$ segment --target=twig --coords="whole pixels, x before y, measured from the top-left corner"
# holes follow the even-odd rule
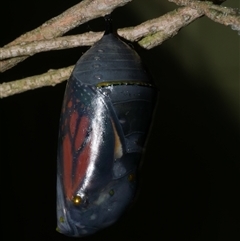
[[[138,43],[144,48],[149,49],[161,44],[165,40],[177,34],[178,31],[183,27],[194,21],[194,20],[202,15],[202,13],[196,10],[189,7],[183,7],[168,13],[158,18],[146,21],[138,26],[120,29],[118,30],[118,34],[126,39],[130,41],[136,41],[142,39]],[[99,40],[102,35],[101,31],[98,33],[90,32],[84,34],[72,36],[59,37],[54,39],[48,40],[43,40],[6,47],[0,49],[0,59],[4,59],[12,57],[22,56],[27,55],[32,55],[43,51],[56,50],[71,48],[79,46],[89,46]]]
[[[211,2],[203,2],[192,0],[168,0],[179,5],[186,5],[190,7],[180,8],[177,13],[174,11],[155,19],[147,21],[137,26],[118,30],[119,35],[131,41],[135,41],[145,37],[147,37],[138,42],[143,47],[149,49],[161,44],[165,40],[177,34],[180,29],[204,14],[215,21],[227,25],[231,25],[232,29],[240,31],[240,17],[237,9],[223,7],[216,5]],[[49,25],[47,24],[51,20],[38,28],[21,36],[3,48],[0,48],[0,60],[20,56],[26,56],[45,51],[70,48],[80,46],[90,46],[100,38],[100,33],[86,33],[81,35],[61,37],[50,40],[42,40],[30,42],[32,38],[38,37],[39,35],[31,34],[43,28],[42,35],[44,35],[44,31],[50,32]],[[16,61],[16,58],[12,60],[2,61],[0,63],[12,63]],[[27,36],[28,39],[24,42],[20,42]],[[20,41],[18,45],[11,46],[15,43]],[[60,28],[56,28],[58,32]],[[54,34],[53,30],[50,34]],[[65,12],[72,10],[70,9]],[[42,27],[46,25],[47,27]]]
[[[59,83],[60,83],[69,78],[74,66],[70,66],[68,67],[56,70],[50,70],[42,75],[38,75],[6,83],[1,84],[0,87],[0,98],[2,98],[27,91],[45,86],[54,86]]]
[[[232,29],[240,31],[240,17],[238,12],[236,9],[223,7],[212,4],[212,2],[203,2],[192,0],[168,0],[179,5],[188,5],[189,7],[177,10],[179,15],[175,14],[175,11],[169,13],[163,16],[146,22],[135,27],[122,29],[118,31],[119,35],[131,41],[135,41],[145,37],[147,37],[138,42],[143,47],[149,49],[160,44],[167,39],[177,34],[180,29],[204,14],[215,21],[227,25],[231,25]],[[63,37],[63,39],[56,39],[52,41],[45,39],[50,39],[56,36],[60,35],[93,17],[97,17],[102,12],[89,9],[89,0],[84,0],[81,5],[82,9],[87,10],[87,9],[91,12],[91,16],[81,15],[82,21],[79,20],[79,13],[74,15],[75,12],[80,11],[80,5],[78,4],[64,12],[64,13],[48,21],[38,28],[21,36],[0,50],[0,60],[12,57],[32,55],[39,52],[57,49],[69,48],[78,46],[89,45],[101,38],[91,33],[87,33],[81,36]],[[0,61],[0,73],[6,70],[27,58],[25,57],[21,57]],[[43,42],[32,43],[28,46],[28,42],[40,40],[44,38]],[[91,1],[92,6],[96,7],[95,5],[99,0]],[[89,37],[94,38],[86,43],[85,37]],[[8,47],[20,43],[20,46]],[[130,0],[124,0],[124,4]],[[107,14],[105,10],[103,15]],[[104,0],[108,2],[109,0]]]
[[[211,2],[204,1],[188,0],[170,0],[168,1],[173,2],[177,4],[177,5],[186,6],[192,7],[192,8],[201,10],[207,17],[214,21],[222,24],[226,26],[231,26],[233,30],[235,30],[240,31],[240,11],[237,9],[216,5]]]
[[[90,33],[86,33],[77,35],[61,37],[49,40],[43,40],[11,46],[0,48],[0,60],[19,56],[26,56],[30,55],[30,56],[37,53],[44,52],[52,50],[58,50],[71,48],[81,46],[90,46],[100,39],[103,34],[103,32],[88,32]]]
[[[146,21],[138,26],[120,29],[118,30],[118,34],[124,38],[130,41],[136,41],[142,38],[144,38],[138,42],[143,48],[149,49],[161,44],[165,40],[177,34],[178,31],[183,27],[194,21],[194,20],[202,15],[202,13],[196,10],[189,7],[183,7],[168,13],[158,18]],[[12,57],[27,55],[32,55],[44,51],[64,49],[76,47],[81,46],[90,46],[94,43],[99,40],[103,33],[88,32],[88,33],[72,36],[59,37],[54,39],[48,40],[43,40],[11,46],[0,48],[0,59],[4,59]]]
[[[61,14],[44,23],[44,24],[37,28],[21,36],[10,43],[7,46],[15,45],[19,43],[47,39],[51,39],[62,35],[68,31],[90,20],[110,13],[116,8],[124,5],[133,0],[86,0],[81,2],[70,8]],[[0,61],[0,72],[3,72],[11,68],[20,62],[26,59],[28,57],[19,57],[7,60]]]
[[[145,37],[138,42],[141,46],[147,49],[150,49],[160,44],[164,41],[176,35],[181,28],[189,24],[195,20],[203,15],[203,13],[197,10],[190,7],[183,7],[168,13],[160,17],[143,23],[135,27],[129,28],[125,28],[118,31],[119,35],[131,41]]]
[[[239,14],[236,9],[222,7],[220,6],[214,5],[210,2],[202,2],[191,0],[168,0],[181,5],[187,5],[187,7],[183,7],[158,18],[147,21],[137,26],[118,30],[119,35],[131,41],[139,41],[138,43],[145,48],[149,49],[160,44],[167,39],[177,34],[180,29],[204,14],[211,17],[215,21],[222,23],[226,25],[230,25],[240,31],[240,23]],[[53,40],[45,40],[21,44],[22,48],[15,46],[11,48],[6,47],[2,48],[0,53],[9,52],[7,57],[12,57],[13,52],[15,57],[19,54],[26,54],[31,55],[37,52],[49,50],[51,48],[55,50],[57,45],[61,45],[60,49],[85,45],[90,45],[99,39],[102,33],[87,33],[82,35],[57,38]],[[0,98],[23,92],[27,90],[38,88],[44,86],[54,85],[63,81],[69,78],[73,66],[57,70],[53,70],[41,75],[31,77],[6,83],[0,84]],[[23,36],[30,34],[35,39],[43,39],[34,34],[37,29],[24,35]],[[22,36],[10,44],[10,46],[16,42],[21,41]],[[12,61],[15,63],[19,57],[8,60],[6,61]],[[91,38],[91,44],[89,39],[87,43],[85,38]],[[31,48],[35,48],[34,52],[29,51]],[[92,0],[91,2],[97,2],[102,0]],[[220,16],[220,18],[224,20],[219,21],[217,16]],[[17,48],[21,49],[17,54]],[[48,23],[54,22],[56,20],[52,20]],[[109,1],[111,0],[105,0],[105,3]],[[5,61],[1,61],[0,64],[4,62]],[[89,2],[88,0],[83,3]],[[130,0],[125,0],[126,2]]]

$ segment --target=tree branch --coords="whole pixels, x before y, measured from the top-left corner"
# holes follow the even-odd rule
[[[95,33],[91,32],[74,36],[56,37],[79,25],[84,22],[97,17],[102,16],[112,11],[115,7],[123,5],[132,0],[85,0],[66,11],[57,17],[50,20],[38,28],[21,36],[6,46],[0,49],[0,55],[2,59],[14,57],[0,62],[0,72],[12,67],[27,57],[15,57],[22,55],[32,55],[39,52],[59,49],[70,48],[83,45],[88,46],[99,40],[102,35],[101,32]],[[160,44],[167,39],[177,34],[179,30],[204,14],[213,20],[222,24],[232,26],[233,29],[240,31],[240,22],[239,13],[236,9],[223,7],[215,5],[210,2],[203,2],[192,0],[168,0],[179,5],[187,5],[164,15],[158,18],[147,21],[137,26],[118,30],[119,35],[131,41],[137,41],[143,47],[149,49]],[[0,98],[6,97],[18,93],[44,86],[55,85],[69,78],[73,66],[56,70],[51,70],[44,74],[30,77],[23,79],[1,84],[0,87]]]
[[[72,29],[92,19],[103,16],[112,12],[116,8],[124,5],[133,0],[85,0],[75,5],[56,17],[53,18],[43,24],[39,27],[31,31],[24,34],[7,45],[8,46],[15,45],[21,43],[39,40],[47,39],[51,39],[62,35]],[[20,62],[26,59],[28,57],[19,57],[7,60],[0,61],[0,72],[3,72],[11,68]]]
[[[61,37],[56,38],[49,40],[43,40],[35,41],[28,43],[19,44],[17,45],[0,48],[0,60],[14,57],[23,56],[29,56],[33,55],[37,53],[44,52],[52,50],[58,50],[65,49],[82,46],[91,46],[101,38],[103,34],[103,32],[88,32],[90,33],[86,33],[77,35]]]
[[[201,11],[209,18],[214,21],[227,26],[231,26],[233,30],[238,30],[240,35],[240,11],[237,9],[221,6],[214,4],[211,2],[204,1],[188,0],[169,0],[169,2],[173,2],[177,4],[178,5],[191,7],[195,9],[199,9]]]
[[[145,22],[139,25],[138,26],[120,29],[118,30],[118,34],[124,38],[130,41],[136,41],[140,39],[139,43],[143,48],[149,49],[161,44],[164,41],[176,35],[181,28],[189,24],[202,15],[202,13],[190,7],[183,7],[168,13],[162,16]],[[59,37],[54,39],[48,40],[43,40],[26,43],[0,48],[0,59],[4,59],[13,57],[31,55],[44,51],[65,49],[70,48],[81,46],[90,46],[94,43],[100,39],[103,33],[99,32],[99,33],[90,32],[84,34],[72,36]]]
[[[144,37],[146,37],[138,42],[144,48],[149,49],[161,44],[164,41],[177,34],[180,29],[204,14],[215,21],[226,25],[230,25],[232,29],[240,31],[240,17],[237,9],[223,7],[216,5],[211,2],[203,2],[192,0],[169,0],[170,2],[174,2],[179,5],[187,5],[188,7],[178,9],[158,18],[147,21],[137,26],[118,30],[119,35],[131,41],[135,41]],[[46,38],[50,38],[56,35],[61,34],[75,26],[74,18],[70,15],[78,9],[79,5],[77,4],[62,14],[48,21],[38,28],[21,36],[4,47],[0,49],[0,60],[9,59],[4,61],[0,61],[0,72],[2,67],[3,67],[2,71],[6,70],[5,67],[10,68],[24,58],[7,59],[19,56],[25,56],[24,59],[29,55],[45,51],[70,48],[80,46],[89,46],[100,39],[101,33],[92,33],[92,32],[74,36],[69,36],[46,40]],[[66,22],[73,26],[72,27],[66,26]],[[81,3],[87,4],[88,0]],[[36,33],[41,32],[41,37]],[[44,40],[36,40],[42,38],[43,36]],[[67,17],[68,21],[63,20]],[[94,9],[93,14],[97,11]],[[55,27],[56,23],[59,27]]]
[[[143,48],[150,49],[160,44],[166,40],[176,35],[181,28],[186,26],[204,14],[200,11],[189,7],[183,7],[168,13],[158,18],[150,20],[139,25],[135,27],[127,28],[121,29],[123,30],[118,30],[118,34],[128,40],[133,41],[137,39],[142,39],[138,42]]]
[[[16,94],[24,92],[28,90],[30,90],[46,86],[54,86],[59,83],[60,83],[69,78],[74,66],[70,66],[68,67],[56,70],[50,70],[47,72],[43,74],[30,77],[19,80],[14,81],[1,84],[0,87],[0,98],[2,98]]]

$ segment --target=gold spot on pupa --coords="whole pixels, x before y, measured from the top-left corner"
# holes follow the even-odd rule
[[[109,195],[112,196],[114,195],[114,190],[112,188],[109,192]]]
[[[72,202],[76,205],[80,205],[82,201],[82,198],[79,196],[77,195],[72,198]]]
[[[134,181],[135,177],[135,176],[132,172],[130,175],[129,173],[128,179],[130,182]]]
[[[62,215],[59,219],[60,222],[63,223],[64,223],[64,217]]]

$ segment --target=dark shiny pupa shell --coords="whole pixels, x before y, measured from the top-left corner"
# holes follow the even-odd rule
[[[150,78],[143,67],[140,58],[136,52],[110,32],[103,36],[101,40],[91,47],[78,61],[68,81],[65,93],[60,122],[57,168],[57,230],[67,236],[80,237],[92,234],[116,222],[132,201],[136,192],[137,181],[136,176],[144,145],[151,121],[157,93]]]

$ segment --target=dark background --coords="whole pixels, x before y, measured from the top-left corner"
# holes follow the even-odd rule
[[[145,235],[149,240],[220,241],[240,241],[240,202],[239,193],[240,187],[239,120],[239,35],[228,27],[215,23],[205,18],[201,18],[181,31],[176,37],[149,51],[135,47],[152,73],[159,90],[159,100],[142,167],[141,190],[136,204],[114,225],[98,233],[82,240],[138,240]],[[39,240],[72,240],[56,232],[55,202],[56,155],[57,147],[58,124],[65,85],[65,82],[54,87],[46,87],[2,99],[0,111],[1,168],[1,229],[3,240],[21,239],[26,241]],[[79,1],[52,0],[45,3],[37,1],[21,1],[1,2],[1,17],[0,46],[3,46],[20,35],[37,27],[47,20],[59,14]],[[52,68],[60,68],[74,64],[87,48],[76,48],[70,50],[56,51],[38,54],[0,75],[0,81],[5,82],[43,73]],[[117,9],[113,14],[115,28],[133,26],[151,18],[157,17],[175,8],[175,5],[166,1],[148,0],[139,0]],[[70,32],[71,34],[104,29],[104,19],[96,19]],[[236,0],[227,1],[226,6],[238,7]]]

